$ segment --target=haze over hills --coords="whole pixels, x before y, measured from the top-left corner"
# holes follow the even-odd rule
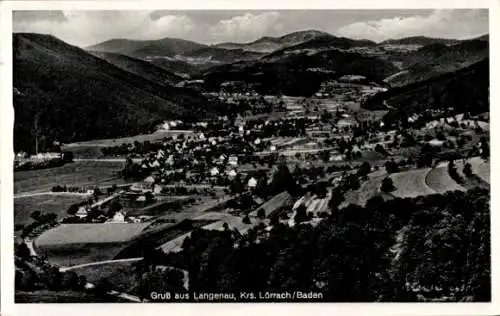
[[[13,35],[14,77],[14,87],[18,92],[14,97],[15,119],[15,150],[32,150],[34,129],[38,129],[38,133],[52,140],[57,139],[64,142],[112,137],[137,134],[152,129],[159,123],[169,118],[195,119],[213,113],[210,109],[210,103],[202,96],[191,90],[173,87],[167,84],[160,84],[161,78],[174,78],[170,73],[163,74],[160,68],[149,68],[147,64],[113,55],[106,55],[107,60],[120,65],[118,67],[79,48],[70,45],[50,35],[18,33]],[[145,72],[149,72],[149,79],[142,76]],[[135,73],[123,70],[131,70]]]

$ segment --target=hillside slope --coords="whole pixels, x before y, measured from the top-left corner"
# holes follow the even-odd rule
[[[56,139],[66,142],[131,135],[150,130],[158,123],[169,118],[193,119],[197,116],[204,117],[211,109],[205,98],[191,90],[162,85],[121,69],[76,47],[70,45],[52,36],[36,34],[19,33],[13,35],[14,77],[14,87],[18,92],[14,97],[15,120],[15,150],[32,150],[34,146],[35,122],[38,121],[38,133],[50,141]]]
[[[462,41],[452,45],[446,45],[442,43],[434,43],[423,47],[416,51],[404,54],[391,54],[390,60],[400,62],[402,66],[401,72],[399,74],[386,78],[386,82],[393,86],[402,86],[414,82],[423,81],[435,76],[446,73],[455,71],[469,66],[489,56],[489,42],[482,37],[477,39]]]
[[[311,40],[318,37],[325,36],[329,36],[329,34],[321,31],[313,30],[307,30],[305,31],[301,31],[295,32],[279,37],[263,37],[255,41],[248,43],[222,43],[214,45],[214,47],[228,49],[240,49],[248,51],[258,52],[263,53],[269,53],[276,50],[289,46],[295,45],[303,42]]]
[[[211,68],[200,77],[208,84],[207,90],[218,90],[221,83],[227,81],[244,81],[255,86],[256,90],[263,94],[270,94],[281,93],[292,96],[310,96],[318,90],[321,83],[325,80],[332,79],[349,74],[361,75],[375,81],[379,81],[398,70],[390,63],[377,58],[364,56],[360,54],[344,52],[334,49],[309,54],[308,52],[288,55],[280,58],[262,59],[257,61],[241,62]]]
[[[129,56],[142,58],[148,56],[153,56],[157,55],[166,56],[173,56],[177,54],[182,54],[202,48],[207,46],[199,43],[186,40],[173,38],[164,38],[157,40],[140,40],[118,39],[113,39],[87,47],[86,50],[93,51],[98,51],[125,54]]]
[[[480,113],[489,111],[489,58],[486,58],[481,61],[463,69],[453,72],[434,77],[428,80],[390,89],[388,91],[379,93],[367,100],[362,106],[367,109],[377,109],[389,107],[391,110],[386,119],[396,119],[406,117],[427,108],[440,109],[452,108],[460,112]]]
[[[132,73],[154,82],[163,85],[174,85],[183,79],[179,76],[157,66],[149,62],[116,53],[100,52],[95,51],[90,53],[108,62],[121,69]]]

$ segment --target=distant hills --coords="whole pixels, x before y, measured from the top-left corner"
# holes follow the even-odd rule
[[[375,57],[364,56],[357,53],[349,53],[334,49],[320,50],[316,52],[309,52],[287,55],[275,58],[264,57],[260,60],[248,62],[240,62],[211,68],[200,77],[207,83],[207,90],[218,90],[221,83],[225,81],[244,81],[255,86],[256,90],[263,94],[281,93],[293,96],[309,96],[315,93],[323,81],[336,78],[348,74],[355,74],[364,76],[378,82],[398,69],[391,63]]]
[[[332,36],[325,32],[314,30],[307,30],[305,31],[301,31],[295,32],[279,37],[263,37],[255,41],[248,43],[222,43],[214,45],[214,47],[226,49],[239,49],[263,53],[268,53],[285,47],[294,45],[314,39],[318,37],[327,36]]]
[[[250,43],[224,43],[210,46],[180,39],[168,38],[144,41],[123,39],[114,39],[82,49],[70,45],[52,36],[36,34],[20,33],[13,35],[16,150],[20,148],[27,150],[33,147],[33,136],[37,129],[39,135],[66,142],[131,135],[150,130],[158,123],[169,118],[194,119],[215,114],[222,109],[195,91],[174,86],[186,79],[203,79],[206,91],[219,91],[221,84],[230,81],[243,81],[261,94],[283,94],[293,96],[312,96],[325,80],[335,79],[345,75],[360,75],[392,89],[369,100],[364,106],[371,109],[379,107],[383,102],[396,108],[404,108],[409,104],[442,104],[467,109],[472,105],[485,110],[485,90],[488,86],[488,71],[484,66],[489,55],[489,36],[485,35],[469,40],[437,39],[419,36],[387,41],[381,43],[337,37],[324,32],[310,30],[293,33],[279,37],[264,37]]]
[[[156,83],[163,85],[175,85],[184,79],[177,75],[159,67],[147,61],[130,57],[116,53],[102,52],[91,52],[91,54],[100,58],[108,62],[121,69],[132,73]]]
[[[113,39],[94,45],[85,48],[86,50],[116,53],[130,56],[143,58],[149,56],[173,56],[179,54],[183,55],[190,52],[208,46],[187,40],[172,38],[164,38],[157,40],[145,40]]]
[[[201,95],[191,90],[170,86],[179,79],[174,75],[148,63],[115,54],[98,54],[98,57],[49,35],[19,33],[13,34],[14,86],[16,92],[14,98],[15,120],[15,150],[31,150],[34,145],[34,135],[38,129],[38,134],[50,140],[56,139],[65,142],[122,136],[138,134],[153,129],[158,123],[170,118],[194,119],[213,114],[212,105]]]
[[[406,37],[397,39],[391,39],[383,41],[378,45],[418,45],[423,46],[435,44],[451,45],[456,44],[462,41],[469,41],[467,40],[450,39],[440,38],[434,38],[423,36],[414,36],[410,37]],[[471,40],[475,39],[480,40],[489,40],[489,35],[485,34],[476,38],[470,39]]]

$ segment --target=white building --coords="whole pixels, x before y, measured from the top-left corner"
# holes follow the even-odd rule
[[[88,211],[89,211],[87,206],[81,206],[78,210],[75,215],[80,218],[84,218],[87,217],[88,213]]]
[[[125,221],[125,214],[121,211],[119,211],[115,213],[111,221],[111,222],[118,223],[124,223]]]
[[[230,156],[228,162],[229,165],[236,166],[238,165],[238,157],[236,156]]]
[[[216,167],[212,167],[214,168],[210,169],[210,175],[214,177],[215,176],[219,175],[220,173],[218,168]]]
[[[248,184],[247,184],[249,188],[254,188],[256,187],[258,182],[256,178],[252,177],[248,180]]]

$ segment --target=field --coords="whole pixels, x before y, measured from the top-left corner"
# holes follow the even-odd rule
[[[21,171],[14,172],[14,193],[29,192],[49,192],[54,185],[71,185],[75,186],[117,184],[122,184],[126,182],[116,174],[124,168],[124,162],[108,161],[83,161],[66,164],[60,167],[45,169]]]
[[[488,184],[490,184],[491,179],[490,178],[490,162],[488,161],[486,162],[479,157],[474,157],[469,160],[470,163],[474,174],[475,174]]]
[[[40,235],[36,242],[39,247],[50,247],[67,246],[73,244],[81,244],[120,243],[129,241],[140,234],[150,223],[108,223],[106,224],[63,224]]]
[[[52,195],[48,194],[46,195],[41,195],[18,198],[14,199],[14,221],[15,225],[25,225],[30,223],[33,221],[30,216],[31,213],[35,211],[40,211],[42,214],[47,213],[55,213],[60,218],[67,215],[67,210],[72,204],[81,202],[85,199],[84,197],[75,195]]]
[[[141,142],[148,141],[152,142],[160,140],[164,138],[176,135],[183,134],[187,136],[193,134],[193,131],[187,130],[160,130],[150,134],[145,134],[128,137],[108,139],[101,139],[65,144],[64,149],[71,151],[71,148],[83,146],[84,147],[88,147],[92,146],[97,147],[104,147],[117,146],[123,144],[130,144],[136,141]]]
[[[135,262],[126,261],[124,262],[118,262],[78,268],[71,270],[80,275],[84,275],[87,279],[88,282],[95,284],[101,279],[105,278],[110,281],[113,286],[113,289],[120,292],[130,292],[136,286],[136,277],[134,269]]]
[[[14,299],[16,303],[84,303],[93,302],[100,303],[118,302],[122,300],[112,297],[103,298],[86,293],[82,292],[66,291],[58,291],[40,290],[38,291],[29,292],[21,291],[16,291]]]
[[[379,193],[379,189],[382,181],[385,177],[386,176],[376,176],[372,178],[371,178],[365,182],[361,184],[361,185],[360,189],[356,190],[358,191],[357,200],[357,204],[364,206],[369,199],[375,196]],[[352,203],[352,200],[348,202]]]
[[[465,191],[465,188],[464,188],[451,178],[448,172],[447,166],[442,166],[440,167],[434,168],[429,171],[425,179],[425,183],[432,189],[438,193],[443,193],[448,191],[452,191],[456,190]]]
[[[426,185],[426,177],[427,173],[432,169],[426,168],[422,169],[411,170],[403,172],[395,173],[391,175],[391,179],[393,180],[396,190],[392,193],[394,196],[403,198],[408,197],[414,197],[422,195],[426,195],[436,193],[435,191]]]

